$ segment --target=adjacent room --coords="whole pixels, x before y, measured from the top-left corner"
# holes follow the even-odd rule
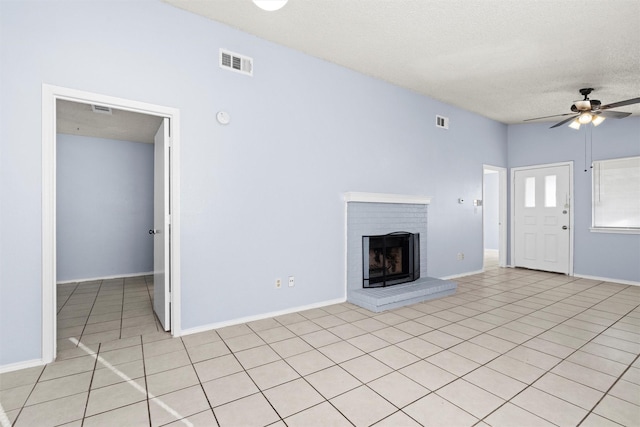
[[[0,1],[0,426],[114,425],[141,426],[640,426],[640,49],[640,2],[507,1],[255,0]]]

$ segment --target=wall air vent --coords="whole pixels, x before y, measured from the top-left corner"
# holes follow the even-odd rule
[[[91,105],[92,111],[95,113],[103,114],[112,115],[112,109],[109,107],[97,105]]]
[[[449,129],[449,118],[437,115],[436,116],[436,127],[444,129]]]
[[[222,49],[220,49],[220,66],[221,68],[251,76],[253,75],[253,59],[245,56],[241,55]]]

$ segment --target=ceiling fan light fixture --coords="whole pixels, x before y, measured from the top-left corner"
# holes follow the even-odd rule
[[[577,118],[576,120],[571,121],[568,126],[573,129],[578,130],[580,130],[579,129],[581,125]]]
[[[591,109],[591,102],[588,100],[579,100],[581,101],[576,101],[574,104],[577,110],[579,111],[583,111]]]
[[[605,119],[605,117],[598,115],[594,115],[592,120],[592,124],[595,126],[597,126],[601,124]]]
[[[591,113],[587,112],[583,112],[577,118],[580,124],[587,124],[591,122],[593,117],[592,117]]]
[[[254,4],[260,8],[266,11],[275,11],[280,9],[285,6],[288,0],[253,0]]]
[[[583,100],[574,101],[570,108],[572,113],[559,114],[528,119],[524,119],[525,122],[533,120],[547,119],[557,117],[571,116],[573,117],[563,118],[557,123],[550,127],[550,129],[557,128],[566,124],[574,129],[579,129],[581,125],[591,123],[595,126],[599,125],[608,117],[619,119],[633,115],[629,112],[607,111],[614,108],[636,104],[640,104],[640,97],[633,98],[604,105],[598,100],[589,100],[588,96],[593,90],[593,88],[585,88],[578,91],[584,96]]]

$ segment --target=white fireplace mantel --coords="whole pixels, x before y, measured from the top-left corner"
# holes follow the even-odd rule
[[[427,205],[431,203],[431,198],[423,196],[413,195],[392,194],[380,193],[354,192],[346,192],[344,196],[345,202],[383,203],[404,204],[416,204]]]

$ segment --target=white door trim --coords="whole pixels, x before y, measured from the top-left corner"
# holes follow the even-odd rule
[[[569,201],[570,206],[569,213],[569,257],[568,276],[574,276],[574,223],[574,184],[573,161],[567,162],[563,162],[547,164],[542,164],[520,167],[515,167],[510,169],[510,262],[513,267],[515,264],[515,229],[514,225],[515,219],[515,172],[520,171],[560,166],[569,166],[569,190],[570,194]]]
[[[506,267],[507,251],[507,182],[507,169],[503,167],[500,167],[483,164],[483,200],[485,199],[484,192],[484,170],[489,170],[498,172],[499,176],[499,267]],[[484,226],[484,207],[483,209],[483,228]],[[483,271],[484,269],[484,261],[483,263]],[[483,242],[483,249],[484,247],[484,240]]]
[[[172,307],[171,314],[172,336],[181,336],[180,271],[180,111],[174,108],[156,105],[67,88],[43,84],[42,89],[42,359],[43,363],[50,363],[55,359],[56,353],[56,192],[56,101],[60,99],[84,103],[98,104],[122,110],[169,118],[171,125],[172,147],[172,163],[170,184],[171,188],[172,235],[171,246],[171,281],[172,285],[171,302]]]

